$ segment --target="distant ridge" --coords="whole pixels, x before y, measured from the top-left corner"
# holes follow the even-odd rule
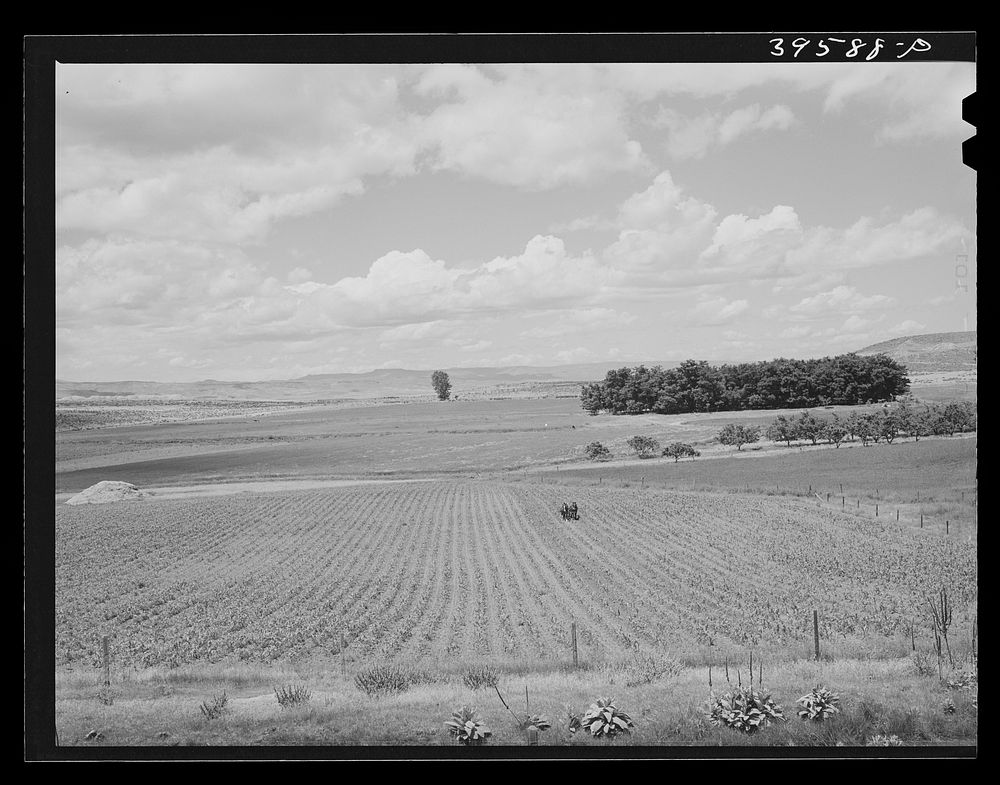
[[[56,379],[56,399],[100,397],[173,397],[181,399],[220,399],[308,401],[349,399],[434,397],[430,379],[433,369],[419,370],[396,368],[357,373],[314,374],[287,380],[240,382],[209,379],[192,382],[118,381],[112,382],[78,382]],[[526,366],[444,368],[451,378],[453,395],[489,395],[491,391],[508,394],[512,389],[538,386],[563,387],[567,393],[566,385],[600,381],[609,370],[640,362],[609,361],[605,362],[540,367]],[[672,361],[646,364],[670,367],[680,364]]]
[[[964,371],[976,369],[977,331],[965,331],[961,332],[937,333],[902,337],[870,345],[855,352],[860,355],[885,354],[914,372]]]

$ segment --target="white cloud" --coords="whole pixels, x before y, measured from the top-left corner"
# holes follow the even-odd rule
[[[903,335],[920,334],[926,330],[926,325],[911,319],[908,319],[887,329],[887,332],[894,335]]]
[[[787,130],[797,122],[791,109],[784,105],[776,105],[763,110],[758,103],[734,111],[726,115],[706,113],[690,119],[671,109],[663,109],[654,122],[667,128],[668,132],[667,151],[674,159],[701,158],[713,147],[729,145],[741,137],[756,132],[775,130]]]
[[[863,295],[853,287],[842,285],[831,290],[806,298],[788,308],[788,313],[793,317],[813,319],[841,313],[853,314],[891,306],[896,302],[892,297],[880,294]]]
[[[737,316],[745,312],[749,306],[749,302],[745,299],[731,300],[721,297],[704,299],[689,310],[688,317],[697,325],[702,326],[717,325],[729,322]]]
[[[710,238],[717,212],[711,205],[684,194],[681,188],[675,184],[669,172],[665,171],[657,176],[650,187],[625,199],[619,210],[618,222],[621,229],[618,239],[605,250],[605,257],[620,268],[630,270],[660,271],[689,265],[692,258]]]
[[[712,205],[685,194],[667,171],[660,173],[650,187],[625,199],[619,209],[618,222],[621,228],[618,239],[604,250],[604,257],[617,268],[633,275],[657,276],[659,285],[686,286],[747,280],[779,279],[777,289],[801,283],[815,290],[843,280],[843,270],[869,268],[933,255],[972,239],[972,233],[959,221],[928,207],[914,210],[896,219],[878,223],[867,217],[842,230],[821,226],[804,226],[792,205],[777,205],[767,213],[754,217],[735,213],[720,218]],[[642,285],[652,284],[647,276]]]
[[[640,144],[629,136],[622,95],[597,89],[571,89],[580,77],[587,83],[587,68],[556,64],[548,66],[493,66],[488,69],[454,64],[431,67],[420,79],[417,92],[446,99],[420,120],[420,139],[423,146],[432,150],[431,166],[526,189],[545,189],[568,183],[584,183],[600,175],[621,171],[635,171],[647,165]]]

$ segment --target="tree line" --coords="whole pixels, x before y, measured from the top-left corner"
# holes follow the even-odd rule
[[[884,406],[880,410],[861,413],[853,411],[846,419],[834,414],[829,418],[816,417],[811,411],[803,411],[796,417],[780,415],[763,430],[760,426],[731,423],[724,426],[716,437],[720,443],[737,447],[738,452],[746,444],[756,443],[763,435],[768,441],[785,442],[788,447],[794,442],[808,441],[815,445],[821,442],[839,447],[844,441],[861,441],[862,445],[883,442],[890,444],[897,438],[912,438],[917,442],[922,436],[943,435],[975,431],[977,427],[976,404],[966,401],[943,404],[919,404],[904,398],[894,407]]]
[[[785,359],[713,366],[706,361],[686,360],[678,368],[647,367],[643,365],[609,371],[603,381],[585,385],[581,389],[581,407],[589,413],[634,414],[651,413],[668,414],[763,409],[800,408],[834,405],[853,405],[894,400],[909,391],[908,369],[886,355],[861,356],[846,353],[839,356],[805,360]]]
[[[977,411],[975,403],[966,401],[943,404],[918,403],[906,396],[893,406],[886,405],[876,411],[854,412],[844,418],[835,413],[830,418],[818,417],[807,409],[794,416],[778,415],[767,427],[729,422],[718,433],[714,440],[722,444],[736,447],[739,452],[744,445],[757,443],[762,437],[772,442],[784,442],[790,447],[793,443],[807,441],[815,445],[820,443],[831,444],[838,448],[844,441],[859,441],[864,445],[882,442],[890,444],[898,438],[912,438],[916,441],[925,436],[973,432],[977,430]],[[625,441],[638,458],[672,457],[676,462],[685,457],[696,458],[701,454],[693,445],[675,441],[662,450],[659,442],[651,437],[636,434]],[[592,442],[585,447],[586,458],[597,461],[612,460],[611,450],[599,442]]]

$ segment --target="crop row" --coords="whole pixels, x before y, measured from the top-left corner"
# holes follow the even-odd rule
[[[835,512],[796,499],[590,487],[574,489],[582,520],[564,523],[557,512],[566,489],[513,483],[441,481],[435,482],[56,508],[56,653],[59,661],[88,660],[96,664],[101,636],[110,635],[118,660],[138,666],[233,660],[260,662],[341,655],[354,664],[374,660],[566,658],[571,623],[577,624],[581,652],[595,659],[646,646],[675,650],[712,644],[798,644],[811,639],[811,610],[819,609],[823,636],[901,635],[926,623],[923,598],[946,586],[961,614],[975,607],[977,578],[975,545],[899,526]]]

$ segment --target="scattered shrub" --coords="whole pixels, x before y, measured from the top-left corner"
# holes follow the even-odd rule
[[[952,715],[956,713],[957,709],[953,699],[947,698],[942,705],[942,710],[945,714]]]
[[[495,667],[488,665],[480,665],[468,667],[463,675],[463,684],[470,689],[493,688],[497,686],[500,675],[500,671]]]
[[[210,720],[220,718],[225,711],[228,700],[225,690],[221,695],[217,695],[213,696],[211,703],[205,701],[200,705],[200,709],[204,716]]]
[[[662,454],[665,457],[673,457],[676,463],[683,457],[689,457],[694,458],[700,456],[700,452],[695,449],[692,445],[685,443],[675,442],[663,449]]]
[[[587,445],[585,449],[585,454],[590,460],[605,461],[609,460],[611,456],[610,450],[605,446],[599,442],[595,441]]]
[[[454,736],[458,743],[465,745],[483,745],[492,734],[491,730],[483,723],[476,720],[474,711],[466,705],[452,714],[452,718],[444,723],[449,730],[450,735]]]
[[[658,441],[650,437],[635,435],[626,440],[626,444],[641,458],[649,458],[656,454],[660,449]]]
[[[392,693],[404,692],[415,684],[432,681],[430,675],[423,671],[418,671],[392,664],[370,666],[360,671],[355,677],[355,684],[359,690],[372,697]]]
[[[915,651],[912,655],[912,660],[917,673],[921,676],[927,677],[935,675],[937,671],[936,665],[927,652]]]
[[[274,689],[279,706],[283,709],[308,703],[311,697],[310,691],[303,685],[289,685]]]
[[[798,711],[798,716],[804,720],[823,721],[838,713],[839,696],[825,688],[817,686],[809,693],[801,697],[797,701],[803,708]]]

